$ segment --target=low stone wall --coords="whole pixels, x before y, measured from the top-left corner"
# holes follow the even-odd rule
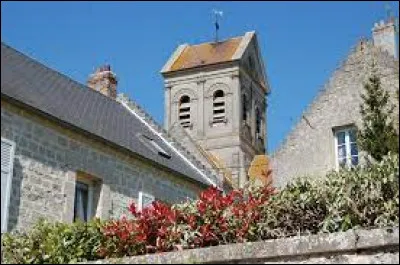
[[[393,228],[366,230],[351,230],[339,233],[303,236],[258,242],[228,245],[158,254],[123,258],[119,259],[100,260],[86,263],[87,264],[175,264],[212,263],[238,264],[249,263],[267,264],[272,263],[321,263],[331,264],[340,263],[382,263],[399,264],[399,227]]]

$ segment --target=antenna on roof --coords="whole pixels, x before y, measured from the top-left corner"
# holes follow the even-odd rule
[[[215,16],[215,41],[217,44],[218,40],[218,32],[219,28],[218,17],[222,17],[223,15],[223,11],[220,11],[213,9],[213,13]]]

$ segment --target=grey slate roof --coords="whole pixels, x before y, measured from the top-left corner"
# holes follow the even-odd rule
[[[209,185],[202,175],[194,169],[171,149],[137,118],[118,102],[103,95],[83,85],[19,52],[2,42],[1,47],[1,94],[20,102],[36,109],[56,119],[95,135],[126,149],[138,155],[186,176],[197,182]],[[152,150],[141,141],[137,135],[139,133],[145,135],[153,139],[160,146],[171,155],[169,159],[160,155]]]

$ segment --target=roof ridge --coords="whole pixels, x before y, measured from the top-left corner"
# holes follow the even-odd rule
[[[242,36],[237,36],[233,37],[218,41],[218,42],[209,41],[191,45],[192,44],[188,44],[188,47],[194,47],[206,44],[217,44],[225,42],[230,40],[242,38],[244,37],[244,35]]]

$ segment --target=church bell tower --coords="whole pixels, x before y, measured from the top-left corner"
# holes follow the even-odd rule
[[[202,148],[223,162],[224,166],[232,172],[233,181],[240,187],[246,185],[248,168],[255,155],[265,154],[267,140],[266,127],[267,123],[266,116],[266,97],[270,90],[261,53],[255,32],[248,32],[243,36],[235,37],[223,41],[204,43],[193,45],[183,44],[178,47],[164,66],[161,72],[164,79],[165,89],[165,117],[164,124],[167,131],[174,126],[182,126],[195,142]]]

